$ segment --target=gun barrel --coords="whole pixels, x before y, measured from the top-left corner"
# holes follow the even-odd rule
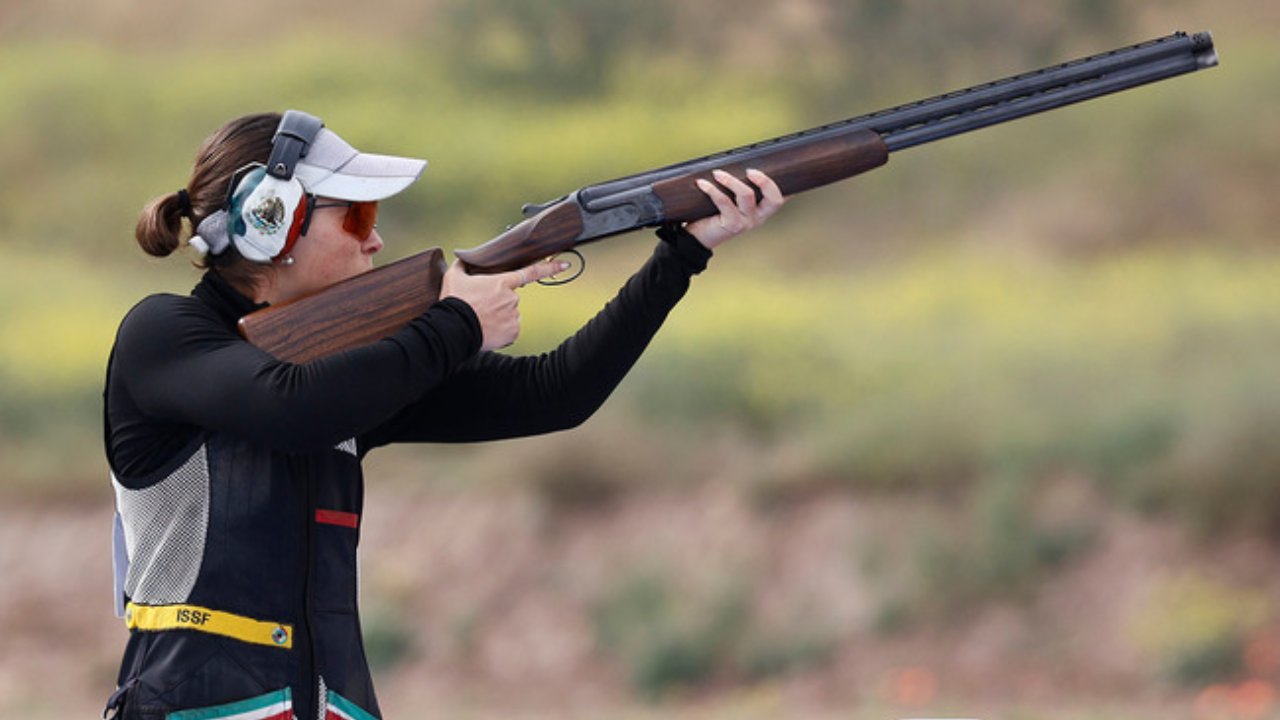
[[[578,198],[585,208],[609,207],[616,195],[674,177],[702,172],[730,163],[749,164],[754,157],[792,145],[800,145],[865,129],[881,134],[890,152],[906,148],[1217,65],[1218,60],[1210,33],[1179,33],[884,110],[863,115],[580,189]]]
[[[845,121],[849,124],[867,127],[881,134],[891,152],[987,126],[1121,91],[1216,65],[1218,61],[1209,33],[1177,33],[1156,40],[1012,77],[904,106]]]

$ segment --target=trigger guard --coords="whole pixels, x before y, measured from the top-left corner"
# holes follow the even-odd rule
[[[574,263],[570,263],[570,267],[566,272],[573,271],[571,275],[562,279],[548,278],[544,278],[537,280],[538,284],[550,287],[564,285],[580,277],[585,270],[585,259],[580,252],[574,249],[571,249],[552,257],[552,259],[560,259],[567,255],[570,255],[577,258],[576,269]]]

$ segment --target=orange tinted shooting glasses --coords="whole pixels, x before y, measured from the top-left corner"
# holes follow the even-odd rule
[[[361,240],[366,239],[375,228],[377,219],[378,201],[337,201],[331,202],[317,203],[313,209],[317,210],[326,208],[345,207],[347,210],[343,220],[343,229]]]

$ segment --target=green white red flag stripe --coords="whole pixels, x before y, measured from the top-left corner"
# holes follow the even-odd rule
[[[340,695],[330,690],[327,694],[327,698],[325,720],[378,720],[374,716]]]
[[[293,720],[294,716],[292,706],[291,691],[288,687],[279,691],[237,702],[212,707],[174,712],[166,716],[166,720]]]

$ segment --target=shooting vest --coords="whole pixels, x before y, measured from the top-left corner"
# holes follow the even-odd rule
[[[195,720],[277,718],[346,718],[368,720],[379,716],[358,621],[356,556],[363,500],[363,477],[355,439],[321,452],[292,455],[222,433],[201,432],[166,466],[124,485],[112,476],[117,508],[115,542],[117,610],[131,630],[115,691],[107,706],[121,718]]]

